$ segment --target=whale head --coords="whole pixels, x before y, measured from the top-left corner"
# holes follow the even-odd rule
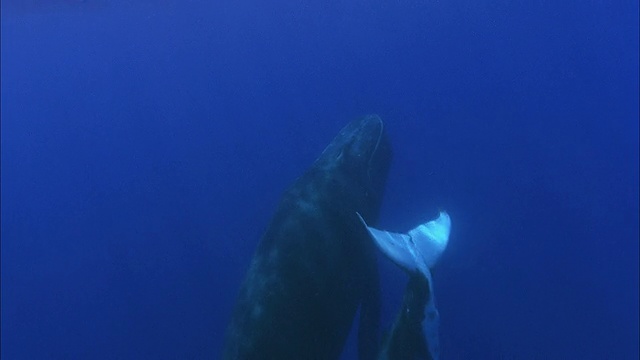
[[[368,223],[375,223],[376,221],[392,156],[390,143],[381,118],[376,115],[368,115],[351,122],[344,127],[325,149],[316,162],[316,168],[323,169],[328,176],[332,176],[334,181],[344,188],[349,188],[349,193],[344,196],[357,198],[355,202],[360,205],[356,209]]]

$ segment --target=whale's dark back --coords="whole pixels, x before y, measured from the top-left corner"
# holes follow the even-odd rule
[[[391,158],[391,149],[381,119],[373,114],[350,123],[339,133],[310,168],[285,193],[267,230],[260,241],[241,291],[227,332],[224,353],[224,359],[334,359],[339,358],[359,305],[360,311],[359,355],[362,360],[375,358],[378,331],[379,305],[378,277],[375,259],[375,248],[355,212],[361,213],[367,223],[374,224],[377,219]]]

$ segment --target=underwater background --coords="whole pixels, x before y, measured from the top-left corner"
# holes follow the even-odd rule
[[[345,123],[367,113],[381,115],[395,151],[378,228],[403,232],[447,209],[453,222],[450,244],[433,274],[441,321],[442,359],[638,359],[639,322],[639,142],[638,1],[605,1],[409,0],[405,1],[107,0],[2,0],[1,53],[1,212],[1,325],[1,359],[217,359],[239,287],[257,244],[284,190],[309,166]],[[383,326],[388,326],[399,306],[407,277],[385,258],[379,257],[384,297]],[[342,359],[356,358],[353,338],[346,346]]]

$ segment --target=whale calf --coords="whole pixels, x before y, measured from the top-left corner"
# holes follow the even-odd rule
[[[409,274],[409,280],[406,286],[401,307],[397,314],[390,330],[386,336],[382,344],[380,354],[377,360],[434,360],[433,354],[437,354],[438,350],[433,348],[429,342],[423,329],[423,324],[426,320],[425,310],[430,298],[430,287],[428,281],[424,275],[418,272]]]
[[[430,270],[437,262],[448,245],[451,225],[451,220],[447,212],[440,212],[438,218],[418,226],[405,234],[395,233],[381,230],[368,226],[364,217],[359,217],[373,240],[381,251],[391,260],[407,272],[410,277],[405,293],[401,309],[386,340],[381,348],[379,360],[414,359],[437,360],[440,354],[439,343],[439,314],[436,306],[432,276]]]
[[[391,158],[391,147],[381,119],[375,115],[369,115],[351,122],[343,128],[312,165],[283,195],[273,217],[259,243],[238,296],[225,337],[222,359],[336,359],[340,356],[355,316],[359,309],[358,355],[361,360],[375,359],[378,351],[378,333],[380,309],[379,288],[375,246],[361,220],[374,225],[377,220]]]

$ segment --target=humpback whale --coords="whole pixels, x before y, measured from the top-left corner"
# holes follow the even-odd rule
[[[385,337],[383,342],[378,360],[435,360],[430,349],[430,345],[422,328],[422,324],[425,320],[424,310],[427,305],[430,298],[430,289],[428,281],[421,273],[415,272],[411,274],[405,290],[402,304],[390,331]]]
[[[344,127],[307,171],[285,191],[272,219],[258,245],[239,293],[225,337],[223,359],[338,359],[359,308],[358,359],[373,359],[377,356],[379,316],[380,312],[379,285],[375,246],[361,220],[374,225],[377,220],[391,158],[391,148],[381,119],[375,115],[369,115],[351,122]]]
[[[406,234],[402,234],[379,230],[368,226],[364,218],[360,217],[374,242],[385,255],[409,274],[410,278],[406,288],[402,306],[389,334],[382,347],[379,360],[414,359],[435,360],[439,359],[439,314],[436,307],[432,276],[430,270],[437,262],[447,246],[450,234],[451,220],[447,212],[440,212],[438,218],[416,227]]]

